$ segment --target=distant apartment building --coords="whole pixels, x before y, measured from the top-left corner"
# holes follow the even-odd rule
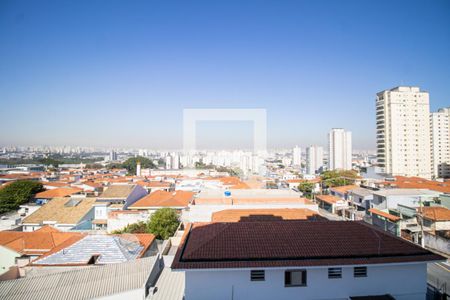
[[[329,170],[336,170],[338,169],[343,170],[352,170],[352,139],[351,132],[345,130],[341,128],[333,128],[329,134]]]
[[[293,165],[298,166],[302,165],[301,164],[301,148],[297,146],[296,145],[293,149]]]
[[[420,87],[409,87],[402,86],[377,93],[376,100],[377,149],[377,160],[382,173],[390,174],[394,176],[415,176],[425,178],[431,178],[430,127],[429,96],[428,92],[420,91]]]
[[[431,153],[432,176],[436,178],[450,178],[450,108],[443,108],[435,112],[430,114]]]
[[[309,174],[314,174],[318,172],[323,166],[323,148],[319,146],[311,146],[306,149],[306,173]]]

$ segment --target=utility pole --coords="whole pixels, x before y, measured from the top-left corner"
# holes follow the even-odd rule
[[[421,235],[421,247],[424,248],[425,248],[424,237],[423,222],[422,205],[422,198],[423,197],[419,196],[419,211],[418,215],[420,219]]]

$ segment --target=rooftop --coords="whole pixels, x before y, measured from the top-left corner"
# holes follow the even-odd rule
[[[234,268],[294,266],[302,267],[310,266],[394,263],[443,260],[444,258],[418,246],[361,222],[325,221],[281,221],[279,222],[250,222],[194,224],[183,240],[178,250],[172,265],[174,269]]]
[[[60,247],[33,261],[32,265],[81,265],[88,264],[92,257],[97,255],[99,257],[94,264],[104,264],[124,262],[136,259],[143,255],[154,240],[155,236],[151,234],[129,234],[125,235],[88,235],[74,243],[65,247]]]
[[[41,255],[66,242],[74,242],[84,237],[81,233],[71,232],[62,232],[50,226],[45,226],[40,229],[32,232],[8,231],[0,231],[0,245],[4,246],[24,255]]]
[[[158,207],[179,207],[183,208],[188,206],[194,198],[194,192],[182,191],[170,192],[158,190],[140,199],[131,205],[129,209],[143,208]]]
[[[60,187],[62,188],[57,188],[44,191],[36,194],[35,197],[37,199],[48,199],[62,197],[66,197],[77,193],[82,192],[82,189],[66,187]]]
[[[0,299],[5,300],[26,300],[30,299],[39,300],[56,300],[63,299],[70,300],[93,299],[141,288],[145,285],[149,277],[151,270],[155,267],[156,261],[155,257],[149,257],[124,263],[112,264],[90,268],[85,268],[69,271],[27,278],[4,281],[0,281]]]
[[[397,222],[397,221],[401,220],[401,218],[397,216],[390,214],[387,212],[382,211],[375,208],[372,208],[368,211],[379,216],[381,216],[393,222]]]
[[[436,196],[440,194],[438,192],[426,189],[401,188],[393,188],[391,189],[385,189],[372,192],[376,195],[385,196],[425,196],[427,195],[432,196]]]
[[[309,209],[292,209],[286,208],[284,209],[231,209],[219,211],[212,214],[212,222],[229,222],[252,221],[262,221],[285,220],[301,220],[314,219],[319,217],[317,213]]]
[[[30,215],[23,220],[22,223],[41,224],[46,221],[53,221],[60,224],[76,224],[92,209],[94,204],[96,200],[95,198],[83,198],[79,199],[63,198],[54,198]]]
[[[127,198],[136,186],[137,185],[131,184],[115,184],[107,187],[106,187],[105,191],[97,198],[116,198],[114,199],[121,198]]]
[[[335,204],[335,203],[343,201],[341,198],[331,195],[316,195],[316,199],[330,204]]]
[[[431,220],[438,221],[450,221],[450,209],[449,209],[445,207],[437,206],[432,206],[430,207],[422,207],[423,215],[423,217]]]

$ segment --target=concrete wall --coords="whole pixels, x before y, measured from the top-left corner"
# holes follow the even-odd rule
[[[450,242],[449,240],[442,237],[430,234],[426,232],[424,232],[424,242],[426,247],[432,249],[433,249],[450,256]]]
[[[22,255],[6,247],[2,246],[0,246],[0,275],[9,271],[10,267],[15,266],[16,262],[15,263],[16,258],[21,256]]]
[[[307,268],[307,286],[301,287],[284,287],[284,273],[286,269],[266,269],[265,276],[265,281],[250,281],[250,269],[230,270],[201,270],[186,271],[185,284],[185,300],[207,300],[212,299],[219,300],[274,299],[278,300],[287,299],[341,299],[346,300],[351,296],[360,296],[390,294],[397,300],[425,300],[426,288],[426,263],[418,263],[414,264],[392,265],[368,265],[367,277],[359,278],[353,278],[353,266],[342,267],[342,279],[328,279],[328,268]]]
[[[224,210],[231,209],[277,209],[289,207],[290,208],[305,208],[309,209],[313,211],[318,211],[318,206],[315,204],[271,204],[237,205],[190,205],[187,211],[183,210],[182,213],[181,220],[184,222],[211,222],[212,213]]]

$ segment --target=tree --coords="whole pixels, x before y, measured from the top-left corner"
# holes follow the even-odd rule
[[[156,238],[165,240],[172,236],[176,231],[179,225],[179,219],[177,214],[175,210],[170,208],[163,208],[158,210],[152,214],[148,223],[148,231],[156,236]]]
[[[324,183],[325,187],[334,187],[347,185],[353,182],[358,176],[357,172],[353,170],[329,170],[331,171],[326,171],[322,173],[321,178]]]
[[[139,156],[137,157],[133,157],[128,159],[124,162],[120,164],[115,163],[108,165],[108,169],[115,168],[123,168],[127,169],[128,173],[133,175],[136,174],[137,162],[139,161],[141,165],[141,168],[154,168],[156,167],[152,160],[149,159],[144,157]]]
[[[150,233],[148,229],[148,224],[142,221],[139,222],[130,224],[129,224],[123,228],[112,232],[113,234],[136,233]]]
[[[21,205],[31,200],[32,196],[37,193],[43,190],[43,186],[40,182],[23,180],[14,182],[4,187],[0,191],[0,213],[4,213],[13,210],[18,209],[20,205]]]
[[[298,187],[299,191],[301,191],[305,196],[306,197],[310,199],[312,198],[312,193],[314,189],[314,183],[309,182],[305,181],[306,182],[301,182]]]

